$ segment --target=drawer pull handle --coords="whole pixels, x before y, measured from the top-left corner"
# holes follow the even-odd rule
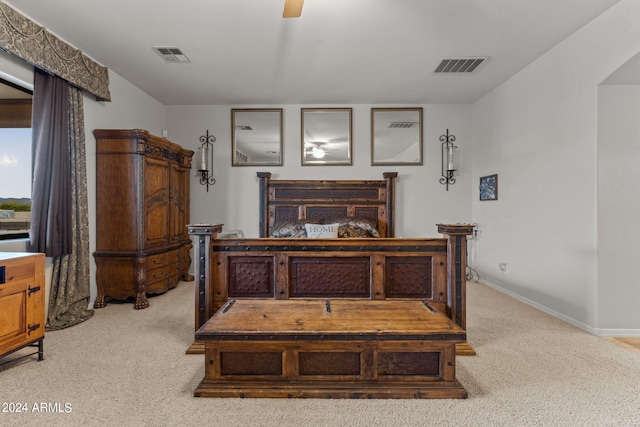
[[[34,293],[40,291],[41,287],[39,286],[34,287],[28,286],[28,297],[30,297],[32,293]]]
[[[28,328],[28,336],[33,332],[40,328],[40,323],[38,323],[34,325],[28,324],[27,330]]]
[[[154,265],[155,264],[160,264],[164,262],[164,258],[159,259],[159,260],[155,258],[153,260]]]
[[[156,279],[162,278],[164,276],[164,272],[162,272],[162,273],[158,275],[159,274],[154,273],[153,276]]]

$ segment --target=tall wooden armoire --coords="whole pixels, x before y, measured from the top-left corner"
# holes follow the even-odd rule
[[[95,257],[97,268],[97,281],[98,293],[94,308],[105,307],[108,299],[125,300],[131,297],[135,298],[135,309],[141,309],[150,306],[146,295],[162,293],[176,286],[179,280],[194,280],[189,275],[191,242],[186,225],[189,221],[191,159],[194,153],[164,138],[151,135],[147,130],[123,130],[95,129],[94,134],[97,143],[96,154],[97,239]]]

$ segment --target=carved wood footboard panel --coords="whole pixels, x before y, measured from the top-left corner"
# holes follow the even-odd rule
[[[230,299],[328,299],[343,298],[369,300],[422,300],[433,309],[446,315],[462,328],[466,329],[466,236],[474,232],[471,225],[438,225],[438,230],[445,238],[423,239],[380,238],[376,239],[280,239],[268,238],[246,239],[215,239],[222,225],[189,225],[189,233],[197,238],[194,248],[197,282],[195,312],[195,327],[196,331],[221,307]],[[204,351],[204,344],[196,341],[189,349],[188,353],[200,353]],[[457,345],[458,354],[476,354],[469,346]]]
[[[212,240],[211,247],[212,272],[209,307],[211,311],[209,317],[230,299],[256,298],[261,299],[328,298],[397,299],[420,299],[428,302],[438,310],[450,316],[451,308],[447,306],[449,293],[447,287],[448,268],[447,259],[447,239],[258,239],[226,240]]]

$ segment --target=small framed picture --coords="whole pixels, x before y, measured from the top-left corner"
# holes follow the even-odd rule
[[[480,177],[479,193],[481,201],[498,200],[498,174],[488,175],[489,176]]]

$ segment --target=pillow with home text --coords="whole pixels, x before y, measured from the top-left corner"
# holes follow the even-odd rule
[[[277,238],[306,238],[305,223],[322,223],[323,219],[304,219],[302,220],[286,220],[277,222],[271,226],[270,233],[270,237]]]
[[[333,224],[305,224],[306,233],[308,238],[337,238],[339,225],[337,223]]]

